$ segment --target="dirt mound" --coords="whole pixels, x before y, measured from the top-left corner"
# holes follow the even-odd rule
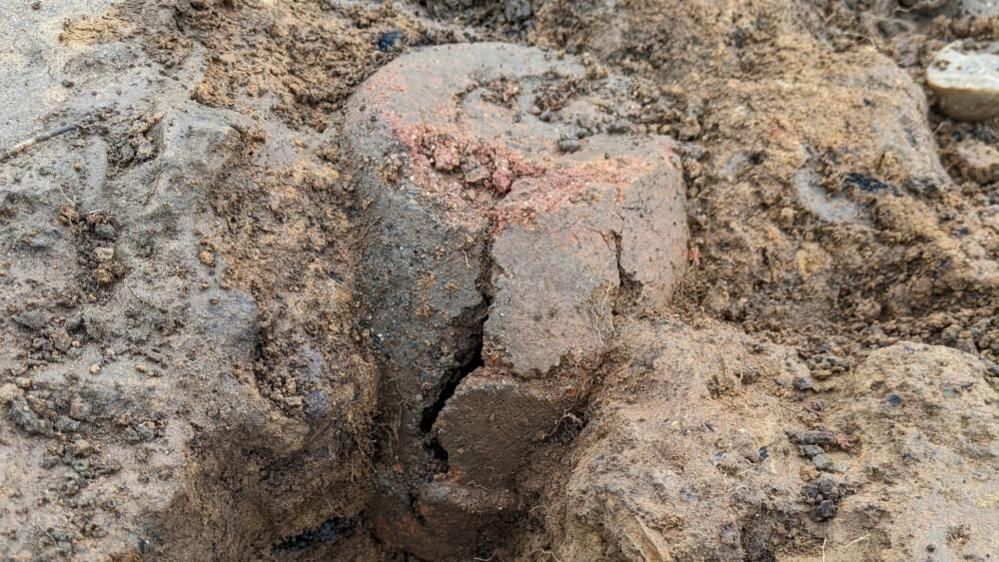
[[[0,556],[11,559],[314,560],[490,559],[495,560],[841,559],[990,558],[996,554],[996,394],[999,288],[995,120],[967,124],[945,117],[923,78],[935,54],[953,41],[996,42],[999,18],[984,2],[724,0],[330,2],[325,0],[18,0],[0,24],[0,122],[0,499]],[[458,64],[483,48],[498,52],[493,75]],[[414,75],[405,62],[428,53],[453,53]],[[404,135],[379,136],[378,126],[415,113]]]
[[[709,323],[694,330],[676,321],[634,327],[622,335],[621,363],[609,369],[586,414],[589,423],[564,461],[564,476],[539,503],[534,516],[541,531],[529,534],[514,559],[607,560],[771,560],[778,559],[877,560],[919,557],[923,554],[984,560],[998,547],[991,523],[997,516],[995,476],[997,383],[995,367],[954,349],[905,343],[876,351],[840,384],[813,385],[809,369],[791,348],[760,344],[728,328]]]
[[[923,91],[914,79],[854,28],[818,27],[818,21],[844,17],[841,3],[732,2],[661,3],[635,6],[635,13],[613,18],[600,3],[580,9],[573,3],[546,3],[537,41],[595,52],[652,80],[644,117],[648,127],[701,145],[687,163],[692,233],[702,265],[690,280],[692,301],[712,315],[822,353],[832,348],[885,345],[906,337],[955,345],[954,335],[963,334],[964,348],[991,357],[995,328],[987,321],[996,311],[995,235],[988,203],[989,183],[958,184],[948,176],[937,154],[938,142],[952,143],[968,133],[944,133],[946,122],[933,135]],[[884,25],[902,19],[913,47],[921,52],[934,41],[925,34],[949,36],[949,28],[926,29],[925,20],[884,11],[880,6],[848,12],[857,19]],[[978,17],[963,25],[994,30],[995,19]],[[887,52],[901,59],[907,52]],[[587,32],[569,34],[580,26]]]

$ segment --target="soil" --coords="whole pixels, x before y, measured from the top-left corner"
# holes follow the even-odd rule
[[[366,0],[11,0],[4,4],[0,38],[0,303],[0,558],[12,560],[983,560],[999,557],[999,171],[996,120],[965,124],[942,114],[923,76],[934,54],[954,40],[999,41],[999,11],[991,1],[859,0],[432,0],[401,2]],[[609,76],[627,81],[604,128],[620,138],[669,137],[684,184],[689,235],[683,272],[665,306],[635,307],[636,282],[621,265],[621,232],[605,272],[616,294],[591,354],[544,372],[521,372],[491,355],[493,278],[486,270],[465,281],[472,302],[441,341],[455,349],[425,390],[407,377],[405,361],[388,357],[379,327],[397,319],[419,333],[420,319],[396,301],[423,288],[382,285],[399,268],[372,252],[371,203],[350,107],[363,82],[395,60],[428,47],[489,41],[537,47],[555,60],[579,61],[581,77],[542,89],[537,118],[556,116],[576,96],[606,93]],[[506,151],[468,141],[431,124],[410,147],[429,173],[476,183],[476,204],[492,206],[544,171],[516,161],[510,178],[498,173]],[[488,103],[511,106],[520,86],[503,80],[489,84]],[[534,255],[528,243],[503,257],[512,272]],[[408,164],[388,160],[379,170],[392,185]],[[566,159],[587,145],[584,138],[557,140]],[[468,157],[487,162],[488,180],[459,165]],[[498,459],[504,476],[468,482]],[[5,152],[44,132],[36,144]],[[548,344],[522,337],[524,349]],[[411,401],[410,383],[426,393]]]

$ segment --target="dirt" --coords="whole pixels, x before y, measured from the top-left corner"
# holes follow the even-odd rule
[[[933,56],[954,40],[999,41],[999,13],[988,1],[786,0],[529,1],[439,0],[400,2],[305,0],[14,0],[0,23],[0,154],[39,133],[74,126],[0,160],[0,556],[12,560],[990,560],[999,555],[999,394],[999,205],[996,120],[966,124],[944,116],[924,77]],[[601,135],[611,148],[668,137],[678,183],[683,178],[688,238],[665,304],[643,305],[641,269],[626,259],[627,231],[606,227],[606,207],[593,212],[607,254],[558,283],[612,287],[615,300],[571,353],[523,364],[506,356],[511,335],[526,358],[561,346],[523,327],[533,305],[559,296],[531,280],[573,260],[534,238],[498,249],[491,240],[504,230],[487,209],[514,207],[512,225],[543,224],[566,189],[601,174],[554,174],[552,162],[582,158]],[[373,137],[349,113],[360,94],[391,63],[428,47],[489,41],[537,47],[551,60],[581,69],[572,80],[541,81],[525,122],[574,133],[545,139],[549,162],[450,129],[430,114],[406,150],[365,163],[355,147]],[[409,294],[445,295],[409,281],[391,243],[462,246],[413,217],[394,221],[383,252],[373,238],[370,176],[395,187],[415,170],[452,188],[470,222],[485,221],[471,257],[490,254],[478,272],[466,273],[455,251],[435,271],[456,304],[454,319],[439,327],[408,303]],[[511,113],[531,90],[527,81],[507,77],[477,85],[482,106]],[[518,186],[549,176],[553,205],[519,213]],[[424,351],[393,356],[381,327],[407,325],[399,342]],[[573,115],[576,100],[602,97],[607,116]],[[637,241],[638,250],[658,251],[672,236]],[[555,324],[573,329],[575,296]]]

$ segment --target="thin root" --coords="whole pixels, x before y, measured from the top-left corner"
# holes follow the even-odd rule
[[[55,128],[17,144],[11,148],[0,153],[0,163],[39,143],[56,137],[79,128],[77,124],[71,124],[65,125]]]

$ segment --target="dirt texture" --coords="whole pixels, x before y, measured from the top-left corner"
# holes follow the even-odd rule
[[[927,83],[927,70],[950,44],[992,53],[999,38],[999,8],[990,0],[413,0],[10,0],[0,7],[0,429],[0,560],[526,560],[994,560],[999,554],[999,125],[995,118],[965,122]]]

